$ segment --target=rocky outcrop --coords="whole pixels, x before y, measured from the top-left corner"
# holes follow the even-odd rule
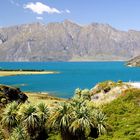
[[[9,103],[13,101],[16,101],[20,103],[20,102],[24,102],[29,98],[22,92],[21,92],[19,88],[16,88],[4,85],[0,85],[0,104],[5,104]]]
[[[46,25],[39,23],[28,24],[10,27],[4,28],[0,28],[0,61],[82,61],[105,60],[127,60],[140,54],[140,32],[131,30],[127,32],[118,30],[114,28],[107,24],[103,24],[93,23],[89,25],[82,26],[67,20],[63,21],[65,22],[59,23],[50,23]]]
[[[136,67],[140,67],[140,56],[138,56],[128,61],[127,64],[128,66],[133,67],[133,66]]]
[[[128,83],[124,83],[120,81],[116,82],[110,81],[104,81],[106,82],[102,82],[98,84],[94,87],[93,88],[92,90],[91,88],[91,100],[97,105],[99,105],[109,103],[117,98],[126,90],[133,88],[133,86],[132,86]]]

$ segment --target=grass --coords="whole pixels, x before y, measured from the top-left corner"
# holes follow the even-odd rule
[[[105,104],[102,106],[100,106],[103,111],[107,116],[107,122],[110,126],[110,131],[106,134],[100,136],[97,140],[140,140],[140,89],[130,88],[126,90],[121,94],[120,94],[118,98],[107,104]],[[61,99],[56,97],[50,96],[47,94],[27,93],[26,93],[29,102],[35,105],[40,102],[44,102],[46,104],[50,107],[54,107],[58,105],[59,102],[64,102],[69,100],[63,99]],[[61,140],[60,134],[52,134],[49,139],[50,140]],[[104,89],[106,84],[106,83],[101,83],[101,85]],[[7,136],[9,135],[5,132],[7,131],[3,131],[4,135]],[[115,83],[112,83],[111,86],[115,87]],[[0,108],[0,112],[2,115],[2,108]],[[0,138],[1,136],[1,126],[0,128]],[[123,84],[120,81],[119,85]]]
[[[118,82],[108,81],[100,82],[98,85],[98,89],[97,93],[100,92],[102,91],[100,90],[104,90],[106,92],[110,91],[113,87],[125,85],[124,84],[123,82],[119,80]]]
[[[140,140],[140,89],[129,89],[125,91],[119,98],[108,104],[103,106],[103,110],[107,115],[108,119],[107,122],[111,125],[112,129],[109,133],[98,138],[98,140],[106,140],[104,139],[111,140]]]
[[[52,107],[56,105],[60,102],[63,102],[67,100],[65,99],[59,98],[51,96],[46,93],[46,94],[31,93],[25,93],[28,97],[28,101],[35,105],[40,102],[42,102],[48,105],[48,106],[52,106]]]

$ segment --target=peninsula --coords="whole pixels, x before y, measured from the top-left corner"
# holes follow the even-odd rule
[[[43,74],[54,74],[59,73],[55,71],[51,71],[39,70],[14,70],[4,69],[0,69],[0,77],[5,76],[9,76],[24,75],[36,75],[40,74],[38,75]]]
[[[127,62],[127,65],[131,67],[140,67],[140,56],[136,56],[138,57],[135,57]]]

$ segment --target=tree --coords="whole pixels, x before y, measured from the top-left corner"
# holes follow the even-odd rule
[[[102,113],[100,109],[99,109],[92,105],[94,105],[95,104],[90,102],[92,101],[80,99],[73,99],[71,102],[72,107],[73,109],[72,122],[70,126],[70,130],[77,138],[77,140],[83,140],[87,139],[87,137],[97,138],[99,135],[105,133],[107,130],[108,124],[107,126],[106,119],[106,115]]]
[[[0,131],[0,140],[4,140],[3,134],[1,130]]]
[[[70,128],[69,128],[71,132],[72,132],[75,137],[77,137],[77,140],[85,140],[88,135],[90,134],[91,130],[91,126],[93,126],[93,125],[90,114],[89,110],[87,108],[83,106],[83,108],[81,105],[81,108],[75,108],[74,112],[74,116],[73,121],[71,124]]]
[[[23,125],[32,139],[33,139],[37,137],[37,133],[35,133],[40,127],[40,122],[39,118],[37,114],[37,108],[36,110],[35,106],[28,104],[30,105],[24,105],[20,108],[18,116],[21,121],[22,127]]]
[[[93,113],[94,118],[95,122],[95,125],[98,130],[99,134],[100,135],[106,133],[109,127],[107,123],[106,122],[107,119],[105,114],[103,113],[98,109],[96,109]]]
[[[19,126],[15,128],[14,128],[12,132],[9,140],[29,140],[29,139],[28,135],[23,127]]]
[[[6,128],[7,126],[7,128],[9,131],[13,128],[11,127],[15,127],[17,124],[18,120],[17,119],[17,115],[16,117],[17,113],[18,109],[19,109],[19,105],[15,102],[11,102],[13,103],[8,104],[4,110],[3,114],[2,123]]]
[[[39,118],[40,126],[40,128],[38,134],[38,139],[42,140],[46,140],[46,139],[48,136],[45,124],[46,124],[47,121],[49,116],[49,110],[47,106],[46,107],[45,103],[41,103],[37,105],[37,114]]]
[[[73,99],[77,99],[86,100],[91,100],[90,91],[87,89],[82,90],[78,88],[75,90],[75,93]]]
[[[61,136],[63,140],[70,140],[72,139],[72,135],[70,133],[69,129],[71,122],[71,117],[72,119],[71,112],[71,107],[69,103],[68,104],[64,103],[63,103],[57,107],[53,112],[50,117],[49,121],[53,127],[57,126],[61,133]]]

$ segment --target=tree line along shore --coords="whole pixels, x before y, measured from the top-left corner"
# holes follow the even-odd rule
[[[0,71],[38,71],[36,72],[43,71],[47,71],[43,69],[42,70],[38,69],[40,70],[34,69],[2,69],[1,67]]]

